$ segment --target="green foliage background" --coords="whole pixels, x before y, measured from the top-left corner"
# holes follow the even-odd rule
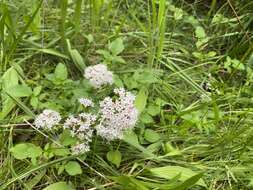
[[[247,0],[126,0],[0,0],[0,168],[0,189],[97,189],[127,189],[131,190],[166,189],[210,189],[214,190],[243,189],[253,189],[253,165],[252,161],[253,151],[252,105],[253,59],[252,31],[253,25],[253,1]],[[59,111],[65,116],[80,110],[76,100],[83,96],[91,96],[96,100],[110,93],[110,89],[104,88],[95,92],[83,77],[84,67],[104,62],[115,73],[115,87],[124,87],[136,94],[136,107],[141,111],[140,120],[134,132],[126,135],[122,141],[106,144],[103,140],[96,138],[89,153],[85,156],[77,157],[72,155],[66,147],[75,141],[65,132],[58,138],[55,134],[45,133],[41,134],[32,127],[33,118],[45,108],[49,108]]]

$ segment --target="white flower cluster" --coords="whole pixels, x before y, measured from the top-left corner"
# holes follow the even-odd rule
[[[91,85],[95,88],[99,88],[103,86],[103,85],[110,84],[110,85],[113,84],[113,76],[112,72],[107,70],[107,66],[103,64],[98,64],[96,65],[87,67],[85,70],[84,77],[90,81]]]
[[[85,107],[94,107],[94,103],[92,102],[93,101],[87,98],[80,98],[79,101],[79,103],[83,105]]]
[[[45,109],[42,113],[37,116],[34,122],[36,128],[48,129],[52,129],[55,125],[59,124],[59,123],[61,119],[61,117],[59,113],[55,111],[49,109]]]
[[[96,121],[96,116],[92,114],[88,113],[82,113],[78,115],[78,117],[71,116],[65,121],[64,126],[65,129],[69,129],[71,131],[71,135],[74,137],[77,137],[79,142],[81,142],[73,147],[72,150],[75,154],[82,153],[89,151],[89,144],[92,140],[93,130],[92,125],[94,125]]]
[[[134,105],[135,96],[131,93],[130,92],[126,92],[125,89],[121,88],[120,89],[116,89],[115,88],[114,93],[120,97],[117,100],[113,101],[111,97],[107,97],[101,102],[100,103],[100,110],[102,114],[101,116],[101,120],[100,125],[96,126],[97,134],[106,139],[109,141],[122,138],[124,131],[131,129],[134,127],[137,121],[138,117],[138,112]]]
[[[96,130],[97,134],[108,141],[122,138],[124,132],[134,127],[137,121],[138,117],[138,112],[134,105],[135,97],[132,93],[126,91],[122,88],[114,89],[114,94],[118,96],[115,101],[111,97],[107,97],[102,101],[100,103],[100,109],[97,115],[85,112],[81,113],[76,116],[69,116],[65,121],[63,128],[70,130],[72,136],[78,138],[78,143],[72,147],[72,153],[77,154],[84,153],[90,150],[90,145],[89,145],[92,140],[94,130]],[[44,110],[35,120],[35,127],[45,129],[50,129],[56,125],[60,122],[61,118],[59,113],[52,110]],[[94,107],[94,103],[90,100],[86,98],[82,98],[78,101],[85,107]]]

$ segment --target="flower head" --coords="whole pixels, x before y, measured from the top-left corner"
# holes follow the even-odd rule
[[[98,64],[94,66],[90,66],[85,69],[85,72],[84,77],[90,81],[91,85],[95,88],[99,88],[103,86],[104,85],[109,84],[113,84],[113,76],[112,72],[107,70],[107,66],[103,64]]]
[[[80,113],[77,117],[71,116],[68,118],[67,119],[64,124],[64,128],[66,128],[70,130],[72,136],[77,138],[79,142],[73,147],[72,148],[73,153],[77,154],[82,153],[89,151],[89,144],[92,140],[93,130],[92,125],[94,125],[96,121],[97,117],[95,115],[88,113],[83,112],[85,113]]]
[[[117,100],[113,101],[111,97],[106,97],[100,104],[101,113],[102,113],[100,125],[96,126],[97,133],[101,136],[109,141],[122,138],[124,131],[131,129],[134,127],[138,119],[138,112],[134,105],[135,96],[131,93],[130,92],[126,92],[125,89],[121,88],[120,89],[116,89],[115,88],[114,93],[120,97]]]
[[[76,136],[79,140],[85,140],[89,142],[91,141],[93,130],[91,126],[95,123],[96,119],[96,116],[92,114],[86,113],[82,113],[78,115],[78,117],[71,116],[68,118],[67,119],[64,124],[64,128],[70,129],[72,136]]]
[[[59,124],[59,123],[61,119],[61,117],[59,113],[55,111],[49,109],[45,109],[42,113],[37,116],[34,122],[36,128],[49,129],[53,128],[55,125]]]
[[[79,103],[83,105],[85,107],[94,107],[94,103],[92,102],[93,101],[87,98],[80,98],[79,101]]]
[[[120,128],[116,128],[108,126],[104,126],[100,124],[95,127],[98,135],[102,137],[108,141],[112,141],[116,139],[121,139],[123,136],[123,132]]]
[[[86,142],[84,143],[76,144],[76,145],[72,147],[72,153],[75,154],[81,154],[89,151],[90,149],[90,147],[88,143]]]

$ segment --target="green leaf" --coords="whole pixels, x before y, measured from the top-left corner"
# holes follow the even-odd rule
[[[121,153],[117,150],[113,151],[109,151],[107,154],[107,157],[108,161],[109,161],[114,164],[118,167],[119,167],[121,160]]]
[[[94,40],[94,36],[93,38],[92,34],[87,34],[89,35],[84,35],[84,37],[89,41],[87,42],[92,43]]]
[[[138,140],[138,136],[132,131],[128,131],[124,133],[123,140],[127,143],[134,147],[142,152],[143,152],[144,157],[156,157],[155,155],[150,152],[150,151],[146,149],[142,146],[140,144]]]
[[[32,189],[36,184],[38,184],[43,177],[46,173],[46,169],[42,169],[44,170],[41,170],[38,172],[37,173],[33,178],[26,182],[26,186],[30,188],[28,189]]]
[[[185,181],[194,176],[198,174],[198,173],[193,171],[190,169],[178,166],[164,166],[166,167],[162,167],[154,168],[150,169],[150,171],[154,176],[167,179],[171,179],[180,174],[180,176],[179,180],[181,181]],[[197,183],[198,185],[206,187],[206,185],[203,179],[199,179]]]
[[[146,129],[144,133],[144,136],[145,140],[146,140],[151,143],[158,142],[156,141],[160,140],[160,135],[156,132],[155,131],[150,129]]]
[[[58,168],[57,174],[59,175],[62,174],[65,168],[65,165],[60,165]]]
[[[72,136],[69,130],[64,130],[62,134],[60,136],[60,143],[64,146],[74,145],[76,143],[76,139]]]
[[[125,61],[122,57],[118,56],[113,56],[112,59],[112,61],[119,63],[127,63]]]
[[[77,68],[79,68],[80,71],[83,71],[85,67],[86,67],[83,59],[79,52],[75,49],[71,50],[70,53],[71,57]]]
[[[65,59],[69,59],[69,57],[53,49],[36,49],[36,50],[46,54],[48,54],[60,57]]]
[[[32,92],[31,88],[25,85],[15,85],[5,90],[6,92],[14,97],[29,97],[32,93]]]
[[[19,77],[18,73],[17,72],[14,67],[11,67],[4,73],[1,79],[2,81],[2,89],[5,90],[12,87],[13,86],[18,85]],[[2,93],[2,112],[0,114],[0,120],[5,118],[11,111],[15,106],[15,104],[13,100],[4,93]]]
[[[73,49],[72,50],[71,45],[69,40],[67,40],[67,44],[69,53],[75,65],[79,70],[80,72],[84,72],[82,71],[84,70],[86,66],[82,57],[79,52],[75,49]]]
[[[65,148],[52,148],[52,153],[53,151],[54,155],[59,156],[66,156],[70,154],[71,152],[70,153],[69,149]]]
[[[155,123],[154,122],[154,121],[152,117],[152,115],[151,117],[148,113],[144,112],[143,112],[140,117],[140,121],[145,124]]]
[[[38,97],[32,96],[30,100],[30,103],[32,107],[36,109],[38,106],[39,102]]]
[[[139,112],[140,113],[145,109],[147,101],[148,96],[148,92],[146,88],[147,87],[142,87],[136,97],[135,101],[135,105]]]
[[[66,80],[68,76],[68,74],[67,69],[65,65],[61,63],[60,63],[56,66],[55,71],[54,73],[56,78],[62,81]]]
[[[82,174],[82,170],[80,164],[78,162],[74,161],[69,161],[65,166],[65,170],[69,175],[73,176],[75,175]]]
[[[122,185],[123,189],[134,190],[148,190],[150,189],[146,187],[140,180],[136,180],[135,178],[128,176],[119,176],[117,177],[111,177],[111,179],[112,179],[119,184]]]
[[[175,20],[178,20],[182,19],[183,15],[184,14],[182,9],[178,8],[175,8],[174,12],[174,16]]]
[[[32,118],[36,117],[35,116],[35,114],[30,110],[32,109],[30,109],[22,102],[17,98],[6,92],[6,93],[8,96],[8,98],[9,96],[14,103],[15,101],[15,104],[19,106],[26,114]],[[1,119],[1,115],[0,117]]]
[[[181,155],[182,154],[180,150],[173,147],[170,142],[166,142],[164,145],[165,153],[166,151],[166,156],[170,156]]]
[[[104,58],[107,59],[111,60],[112,58],[112,56],[109,51],[103,50],[97,50],[96,53],[103,55]]]
[[[13,86],[18,84],[18,81],[19,77],[17,72],[14,67],[9,68],[5,73],[4,73],[2,77],[3,85],[3,89],[7,89]]]
[[[160,112],[160,107],[159,106],[151,105],[149,106],[148,106],[147,110],[148,114],[152,115],[150,116],[155,116],[159,114]]]
[[[153,153],[154,152],[160,151],[159,150],[162,146],[163,145],[161,141],[158,141],[154,143],[149,145],[149,146],[146,147],[146,148],[148,151]]]
[[[206,37],[206,34],[204,28],[200,26],[197,26],[195,32],[197,38],[202,39]]]
[[[109,49],[112,53],[113,55],[117,55],[123,51],[124,49],[123,40],[121,38],[117,38],[117,39],[110,43],[109,45]]]
[[[123,140],[129,144],[137,148],[138,149],[142,148],[142,147],[139,142],[138,140],[138,136],[132,131],[128,131],[130,132],[126,132],[123,137]]]
[[[38,86],[33,89],[33,94],[34,96],[38,96],[40,93],[42,89],[42,86]]]
[[[42,190],[75,190],[75,189],[74,187],[70,185],[65,182],[59,182],[52,184]]]
[[[123,82],[118,75],[114,74],[113,77],[114,83],[116,86],[117,87],[123,87],[124,86]]]
[[[133,78],[140,83],[145,84],[150,84],[158,82],[158,80],[154,72],[155,71],[149,70],[138,70],[134,73]]]
[[[23,144],[18,144],[11,148],[10,151],[16,159],[20,159],[33,158],[39,157],[42,153],[42,149],[38,146],[35,145],[31,143],[21,143]]]
[[[185,181],[181,184],[176,187],[175,189],[178,190],[186,190],[193,186],[193,185],[198,184],[199,186],[198,181],[202,180],[203,173],[198,173],[200,174],[197,174],[191,177]],[[205,183],[204,186],[205,187],[206,187]]]

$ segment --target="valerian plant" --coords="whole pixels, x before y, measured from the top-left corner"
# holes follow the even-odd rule
[[[134,128],[138,120],[139,113],[135,105],[135,95],[123,88],[111,88],[114,82],[112,72],[108,70],[107,66],[103,64],[99,64],[87,67],[84,71],[84,80],[87,80],[94,92],[103,88],[113,89],[109,96],[102,95],[100,100],[96,99],[92,101],[92,95],[79,97],[75,102],[80,105],[75,113],[61,114],[57,111],[50,108],[45,109],[34,119],[34,127],[40,134],[52,134],[53,138],[53,143],[47,143],[43,151],[43,157],[49,159],[55,156],[67,156],[72,154],[74,155],[81,156],[90,151],[90,145],[96,135],[102,137],[108,144],[112,141],[123,138],[124,133]],[[57,66],[54,73],[46,76],[50,81],[57,85],[63,86],[74,81],[67,79],[67,71],[65,65],[60,63]],[[40,150],[39,154],[26,156],[25,152],[20,152],[20,146],[26,147],[31,146],[27,143],[22,144],[18,144],[12,148],[13,156],[18,159],[32,158],[33,163],[36,164],[36,158],[42,155],[42,151],[39,147],[32,144],[34,147],[28,149],[26,152],[30,150],[33,152],[33,149]],[[70,175],[77,175],[82,173],[79,164],[75,160],[70,162],[65,162],[57,165],[58,171],[59,174],[65,171]],[[121,153],[118,151],[110,151],[108,154],[108,160],[118,167],[121,159]]]

